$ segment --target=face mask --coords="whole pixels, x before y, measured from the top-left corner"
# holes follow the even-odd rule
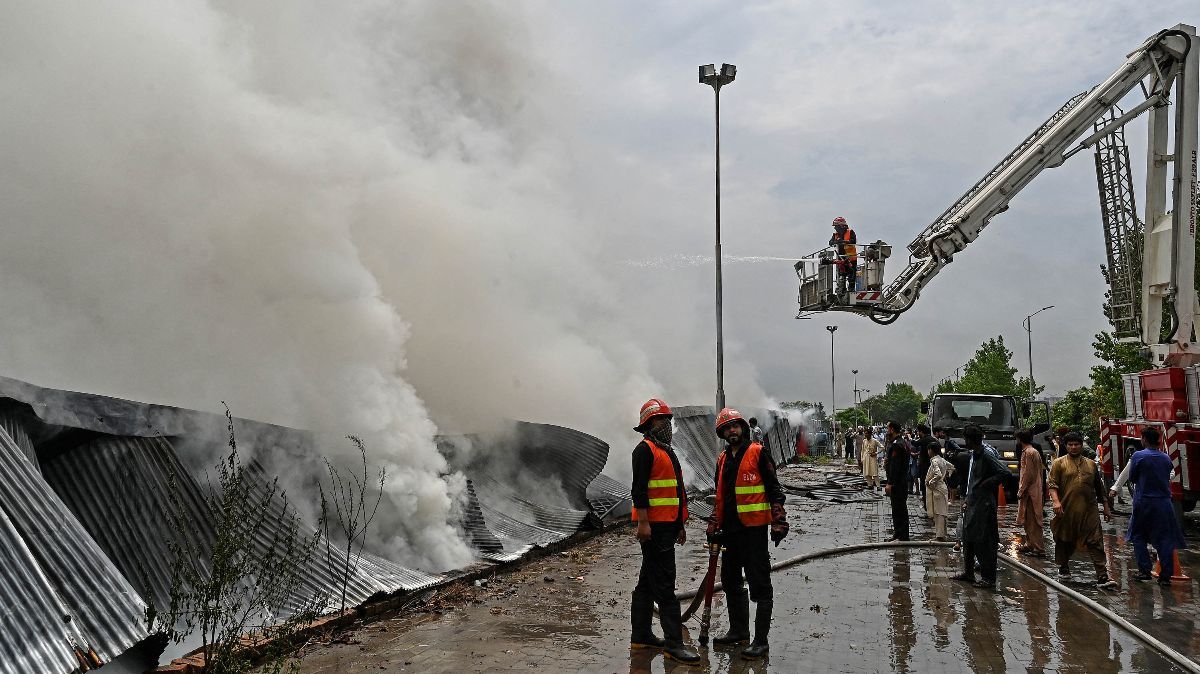
[[[670,425],[666,425],[652,431],[651,435],[653,439],[664,444],[670,444],[673,438],[674,425],[674,421],[672,420]]]

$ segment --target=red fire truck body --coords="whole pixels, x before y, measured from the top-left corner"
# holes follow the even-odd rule
[[[1171,486],[1172,495],[1184,511],[1192,511],[1200,494],[1200,366],[1185,367],[1167,367],[1123,376],[1126,419],[1103,419],[1101,425],[1101,470],[1108,481],[1114,480],[1134,452],[1142,448],[1141,433],[1144,428],[1151,427],[1158,429],[1163,439],[1162,449],[1168,453],[1174,465]]]

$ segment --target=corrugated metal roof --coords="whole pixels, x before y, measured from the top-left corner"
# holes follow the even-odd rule
[[[684,467],[684,479],[688,487],[702,492],[713,491],[716,487],[714,480],[718,447],[718,440],[715,433],[715,415],[711,406],[681,406],[673,408],[676,431],[672,444]],[[738,410],[746,419],[757,418],[764,433],[764,442],[777,465],[781,465],[794,454],[795,433],[785,415],[775,410],[742,407]]]
[[[174,474],[179,501],[188,508],[197,535],[190,543],[195,550],[206,550],[213,534],[212,524],[205,512],[200,488],[180,463],[170,443],[165,438],[100,437],[70,451],[65,451],[46,461],[45,478],[126,578],[162,611],[169,606],[171,579],[169,542],[177,535],[171,523],[170,475]]]
[[[9,561],[2,570],[6,592],[18,592],[27,586],[32,594],[23,602],[37,625],[57,624],[61,627],[29,640],[6,643],[0,648],[11,651],[21,651],[32,645],[40,649],[41,666],[17,671],[68,672],[75,668],[75,660],[64,661],[61,648],[42,646],[48,642],[77,638],[82,650],[93,649],[102,662],[107,662],[148,636],[143,623],[146,605],[70,510],[42,478],[7,432],[0,429],[0,504],[4,509]],[[38,595],[40,585],[57,596],[57,603],[48,603]],[[19,631],[0,635],[0,642],[29,636]],[[68,615],[77,635],[64,634],[63,621]],[[23,557],[16,550],[25,549]]]
[[[46,478],[65,499],[128,580],[142,590],[149,586],[149,596],[161,612],[167,610],[170,601],[171,555],[167,544],[176,534],[167,515],[173,507],[169,497],[169,484],[173,473],[181,504],[187,509],[193,524],[187,533],[196,534],[191,544],[197,550],[206,550],[213,535],[213,520],[202,497],[202,487],[193,480],[179,460],[171,443],[164,438],[123,438],[101,437],[73,450],[64,452],[47,462]],[[357,604],[375,594],[422,589],[440,580],[442,576],[423,573],[366,553],[347,581],[347,598]],[[301,587],[303,596],[339,593],[341,573],[336,558],[330,559],[322,545],[310,563]],[[262,465],[252,460],[247,463],[246,478],[254,481],[254,492],[262,495],[271,483]],[[283,517],[283,502],[278,497],[271,502],[270,522]],[[261,551],[271,545],[270,532],[261,532],[254,542]],[[303,526],[301,535],[312,535],[311,523]],[[297,596],[293,608],[305,598]]]
[[[595,516],[588,498],[587,489],[600,473],[608,457],[608,445],[595,437],[572,429],[545,424],[514,422],[500,432],[439,436],[439,446],[452,465],[468,478],[468,495],[461,525],[482,558],[505,562],[518,557],[534,545],[548,545],[574,534]]]
[[[685,482],[689,488],[701,491],[714,491],[716,487],[713,478],[715,474],[718,443],[714,428],[715,424],[715,415],[711,406],[684,406],[672,408],[676,430],[672,444],[683,466]]]
[[[15,443],[30,462],[33,468],[40,472],[35,446],[26,429],[15,409],[0,407],[0,428],[7,432],[9,436]]]
[[[79,666],[72,647],[87,641],[70,620],[71,613],[59,600],[51,583],[8,516],[0,508],[0,601],[5,609],[0,614],[0,671],[6,674],[25,674],[29,672],[71,672]]]
[[[628,516],[632,505],[630,487],[623,483],[616,480],[601,472],[587,488],[587,496],[592,509],[601,519],[605,519]]]

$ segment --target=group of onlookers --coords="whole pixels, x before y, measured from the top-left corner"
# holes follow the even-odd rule
[[[1126,537],[1133,545],[1139,570],[1134,580],[1152,580],[1149,546],[1155,547],[1161,566],[1158,582],[1169,586],[1176,550],[1186,546],[1172,503],[1169,486],[1174,464],[1161,448],[1160,432],[1150,427],[1142,433],[1143,448],[1131,456],[1118,482],[1107,493],[1095,459],[1085,448],[1084,436],[1061,427],[1056,437],[1049,439],[1049,458],[1028,429],[1016,432],[1020,469],[1016,482],[1017,522],[1025,532],[1017,552],[1034,557],[1045,557],[1044,510],[1048,502],[1054,513],[1050,525],[1060,577],[1070,577],[1070,560],[1076,551],[1085,551],[1093,563],[1098,588],[1113,588],[1118,584],[1108,576],[1100,517],[1112,521],[1110,501],[1127,481],[1134,486],[1134,502]],[[961,514],[954,534],[964,558],[964,572],[955,578],[983,587],[995,587],[997,551],[999,545],[998,498],[1005,487],[1013,487],[1014,475],[999,459],[999,452],[985,442],[982,428],[971,424],[962,429],[964,447],[948,437],[946,429],[923,426],[908,430],[895,421],[883,427],[861,427],[852,432],[854,452],[869,489],[884,489],[891,503],[894,540],[908,540],[908,496],[921,495],[926,516],[932,519],[935,540],[948,540],[949,502],[962,500]]]

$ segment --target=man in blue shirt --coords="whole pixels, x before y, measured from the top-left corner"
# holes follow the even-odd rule
[[[1125,539],[1133,544],[1139,571],[1135,579],[1139,581],[1151,580],[1151,564],[1147,544],[1153,545],[1158,555],[1161,569],[1158,581],[1160,585],[1170,585],[1170,579],[1174,573],[1174,552],[1186,545],[1172,505],[1170,483],[1174,466],[1169,456],[1159,448],[1161,438],[1159,431],[1153,428],[1145,428],[1141,434],[1144,448],[1134,453],[1130,460],[1129,480],[1136,485],[1131,516]]]

